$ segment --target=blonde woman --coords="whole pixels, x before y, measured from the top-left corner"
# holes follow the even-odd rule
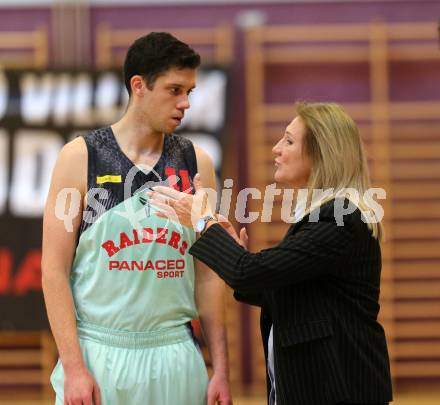
[[[268,370],[268,404],[275,405],[388,404],[392,397],[389,361],[384,331],[378,320],[381,264],[380,241],[382,229],[376,214],[362,198],[369,187],[368,172],[358,130],[354,122],[338,104],[310,104],[302,103],[297,106],[297,116],[287,127],[285,133],[273,149],[275,164],[274,180],[297,190],[307,188],[309,197],[305,215],[297,219],[277,246],[253,254],[245,249],[246,234],[243,230],[237,236],[229,223],[219,223],[208,203],[198,219],[196,226],[201,235],[191,248],[190,253],[210,267],[234,289],[236,298],[261,307],[261,329]],[[162,211],[161,215],[172,209],[183,225],[192,226],[191,209],[195,201],[206,200],[197,175],[194,182],[197,193],[193,196],[162,187],[155,188],[149,197]],[[333,191],[318,202],[313,195],[313,189],[329,189]],[[352,197],[353,189],[360,196],[359,200]]]

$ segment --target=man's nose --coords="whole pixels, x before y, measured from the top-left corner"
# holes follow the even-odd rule
[[[177,104],[177,108],[180,109],[188,109],[190,106],[189,96],[187,94],[180,99],[179,100]]]

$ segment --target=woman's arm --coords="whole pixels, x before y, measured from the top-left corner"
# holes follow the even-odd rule
[[[354,238],[353,229],[347,216],[344,226],[337,226],[332,214],[321,212],[320,222],[305,222],[297,232],[289,232],[282,242],[275,247],[263,250],[257,253],[250,253],[237,244],[219,224],[213,224],[189,250],[192,255],[206,264],[215,271],[235,290],[245,294],[260,292],[266,289],[277,288],[330,274],[338,270],[349,255]],[[333,209],[327,211],[333,212]]]
[[[339,274],[345,260],[349,257],[352,245],[356,237],[365,237],[363,232],[356,232],[362,224],[359,209],[347,216],[339,227],[340,215],[335,216],[335,200],[321,206],[317,222],[304,222],[298,225],[300,229],[289,232],[278,246],[255,253],[250,253],[236,242],[215,220],[209,222],[202,236],[194,243],[189,252],[212,269],[234,289],[242,294],[256,293],[269,289],[277,288],[334,273]],[[194,227],[194,213],[197,219],[212,214],[206,194],[201,186],[200,178],[196,176],[193,181],[196,191],[194,196],[179,192],[170,188],[158,186],[148,193],[151,203],[159,209],[158,216],[177,218],[184,226]],[[308,221],[309,216],[302,221]]]
[[[262,306],[263,294],[259,292],[244,293],[240,291],[234,291],[234,297],[237,301],[251,305],[255,306],[260,307]]]

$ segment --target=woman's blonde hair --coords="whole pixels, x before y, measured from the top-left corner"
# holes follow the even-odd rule
[[[309,195],[309,203],[311,199],[311,193],[316,189],[333,189],[334,193],[321,201],[320,205],[338,195],[345,189],[354,189],[358,191],[359,201],[355,202],[363,214],[369,217],[374,216],[374,212],[363,200],[364,193],[370,188],[370,182],[367,162],[357,126],[353,120],[340,105],[333,103],[311,103],[301,102],[296,105],[297,115],[301,120],[305,128],[304,151],[311,160],[312,168],[308,183]],[[374,237],[381,239],[383,232],[380,222],[376,223],[369,221],[368,225]]]

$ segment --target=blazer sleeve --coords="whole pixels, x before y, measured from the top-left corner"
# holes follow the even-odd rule
[[[337,226],[334,217],[320,217],[319,222],[306,222],[295,232],[289,231],[281,243],[277,246],[254,253],[249,252],[235,242],[233,238],[218,224],[213,225],[194,243],[189,252],[195,257],[205,263],[234,289],[244,295],[263,291],[267,289],[273,289],[332,274],[342,271],[344,263],[350,253],[354,238],[354,227],[350,226],[350,221],[345,221],[344,226]]]
[[[240,302],[259,307],[262,307],[263,303],[263,294],[260,292],[248,292],[234,291],[233,295],[236,300]]]

